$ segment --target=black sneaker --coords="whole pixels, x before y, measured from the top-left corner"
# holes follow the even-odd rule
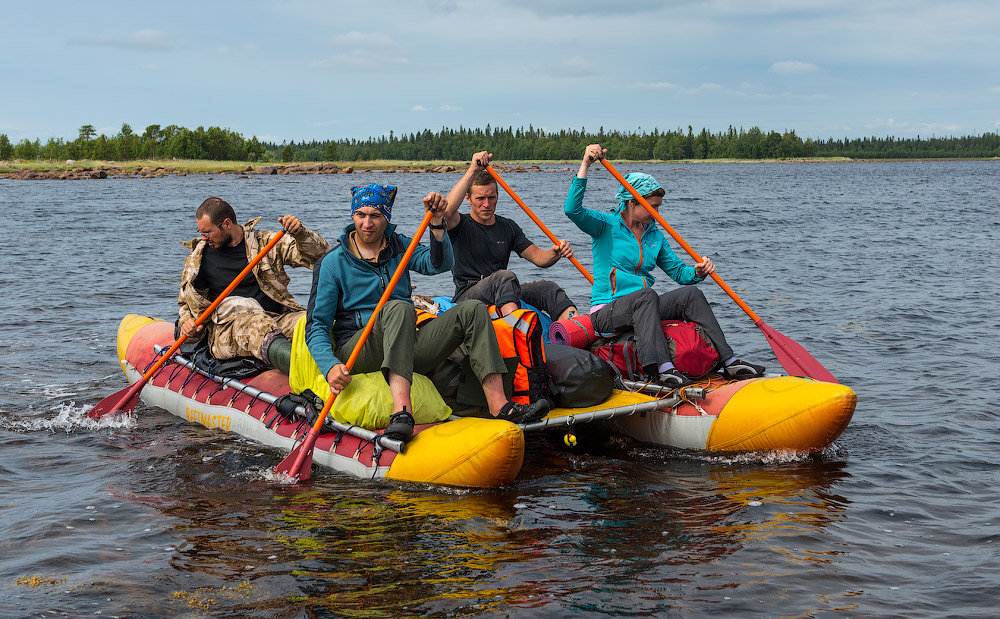
[[[527,405],[514,403],[509,401],[502,407],[496,418],[501,419],[517,424],[529,423],[544,418],[548,413],[550,409],[548,401],[544,398],[541,398],[535,402]]]
[[[722,374],[725,378],[733,380],[741,380],[763,376],[765,370],[764,366],[754,364],[738,359],[723,368]]]
[[[693,381],[680,371],[673,368],[660,373],[658,377],[652,381],[655,384],[670,389],[676,389],[693,384]]]
[[[412,438],[415,421],[413,416],[404,408],[404,410],[391,415],[388,425],[383,434],[385,437],[397,440],[403,442],[407,442]]]

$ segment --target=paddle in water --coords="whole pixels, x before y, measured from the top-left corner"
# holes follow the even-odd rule
[[[767,325],[721,278],[718,274],[713,272],[711,276],[715,281],[739,306],[750,317],[765,336],[782,366],[790,375],[803,376],[819,380],[835,383],[839,382],[832,374],[798,343]],[[602,157],[601,163],[632,195],[695,261],[701,263],[702,259],[699,255],[632,186],[606,159]]]
[[[109,414],[131,414],[136,404],[139,394],[145,385],[156,373],[177,351],[187,339],[187,335],[182,334],[174,343],[143,375],[136,383],[105,397],[87,413],[90,418],[100,418]],[[284,235],[286,231],[280,230],[270,241],[248,264],[240,273],[198,317],[195,322],[197,326],[202,325],[214,312],[222,302],[242,281]]]
[[[293,449],[276,467],[275,472],[298,481],[308,480],[311,475],[313,449],[321,429],[337,395],[331,392],[315,422],[308,432],[303,442]],[[434,214],[433,210],[427,210],[417,230],[389,282],[378,301],[376,306],[345,365],[349,373],[353,367],[368,337],[373,329],[379,312],[388,300],[405,270],[409,261]]]

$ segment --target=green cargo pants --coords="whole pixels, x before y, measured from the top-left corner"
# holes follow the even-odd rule
[[[412,382],[412,372],[428,375],[462,344],[467,346],[472,370],[480,382],[488,375],[494,373],[506,374],[506,367],[500,352],[495,333],[485,305],[479,301],[465,301],[454,306],[416,330],[416,313],[413,305],[399,299],[387,302],[377,316],[375,325],[352,369],[352,374],[381,370],[385,376],[390,371]],[[346,363],[363,331],[358,331],[344,345],[336,346],[335,355]]]

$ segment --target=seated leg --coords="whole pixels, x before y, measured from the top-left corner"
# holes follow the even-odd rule
[[[559,285],[549,280],[539,280],[521,285],[521,300],[545,312],[554,320],[564,319],[569,312],[576,312],[576,305]]]
[[[522,292],[516,274],[509,270],[500,270],[488,276],[466,289],[462,294],[455,298],[456,303],[468,300],[478,300],[487,305],[494,305],[502,309],[506,307],[508,311],[514,311],[509,308],[510,304],[514,304],[513,310],[518,307]]]

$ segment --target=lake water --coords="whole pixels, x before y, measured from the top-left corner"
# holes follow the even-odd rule
[[[212,432],[140,403],[135,418],[102,426],[84,417],[89,407],[126,384],[115,358],[116,324],[128,312],[173,319],[185,241],[195,236],[194,209],[209,195],[228,199],[243,220],[260,215],[272,230],[279,216],[290,212],[333,241],[349,219],[349,186],[373,182],[400,184],[393,220],[410,233],[421,216],[420,199],[428,190],[447,191],[458,175],[200,176],[67,182],[0,181],[0,204],[5,222],[0,261],[0,617],[394,617],[398,616],[693,617],[994,617],[1000,574],[1000,215],[1000,161],[618,166],[652,172],[668,190],[661,213],[694,248],[713,257],[721,275],[767,323],[798,342],[860,396],[853,423],[822,457],[712,456],[644,446],[624,439],[591,437],[571,452],[557,436],[531,435],[523,473],[511,487],[482,492],[367,482],[316,467],[309,483],[282,486],[266,474],[284,455],[234,435]],[[504,176],[558,235],[574,243],[581,262],[590,266],[589,243],[562,215],[561,207],[575,168]],[[759,329],[710,281],[701,283],[738,354],[781,371]],[[543,271],[515,258],[511,265],[525,279],[556,278],[584,308],[589,288],[568,262]],[[586,206],[612,207],[616,184],[602,168],[593,170]],[[501,196],[500,212],[514,218],[541,247],[545,238],[508,198]],[[450,275],[416,279],[420,294],[451,293]],[[305,303],[310,272],[294,273],[292,290]]]

